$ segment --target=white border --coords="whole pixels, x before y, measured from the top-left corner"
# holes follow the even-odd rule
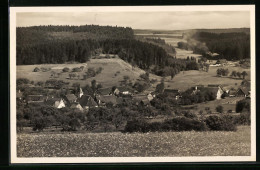
[[[256,161],[256,125],[255,92],[255,5],[212,5],[210,6],[142,6],[138,6],[130,7],[132,6],[100,7],[10,7],[10,147],[11,163],[129,163],[152,162],[223,162],[246,161]],[[76,12],[74,11],[81,12],[159,12],[168,11],[166,12],[175,11],[250,11],[250,24],[251,46],[251,121],[251,156],[215,156],[193,157],[65,157],[57,157],[49,158],[51,157],[19,158],[17,157],[16,138],[16,13],[19,12]]]

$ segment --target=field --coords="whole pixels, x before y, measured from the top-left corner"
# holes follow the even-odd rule
[[[168,156],[172,157],[183,156],[250,156],[250,126],[239,126],[237,132],[222,132],[218,131],[196,132],[192,131],[186,132],[163,132],[159,133],[157,132],[141,134],[143,133],[124,134],[119,132],[107,133],[65,133],[47,134],[43,133],[21,134],[17,135],[17,157],[128,157],[132,156],[149,157],[149,156],[156,157],[161,157]]]
[[[138,75],[142,74],[146,72],[136,67],[132,68],[132,66],[122,60],[117,58],[111,59],[91,59],[88,63],[72,64],[53,64],[31,65],[21,65],[17,66],[17,78],[27,78],[30,80],[35,82],[40,81],[45,81],[51,78],[51,72],[54,71],[61,74],[58,78],[57,74],[55,79],[59,80],[63,80],[70,83],[71,86],[74,83],[80,83],[82,87],[89,83],[94,79],[99,83],[100,83],[105,87],[111,87],[115,85],[119,85],[122,80],[124,76],[129,76],[130,80],[134,81],[140,76]],[[69,79],[69,72],[63,73],[62,70],[65,66],[71,69],[77,67],[81,66],[85,67],[83,71],[79,72],[80,78],[75,78]],[[87,70],[87,69],[91,67],[95,69],[95,70],[101,67],[103,68],[102,72],[94,77],[86,79],[87,80],[82,80],[83,76]],[[52,70],[45,72],[33,72],[35,67],[42,68],[40,67],[49,68]],[[154,78],[160,80],[160,77],[151,74],[151,78]]]
[[[165,82],[166,88],[173,88],[183,90],[185,90],[191,87],[193,87],[197,85],[202,85],[206,86],[209,84],[219,84],[228,86],[232,87],[236,89],[241,85],[242,79],[236,79],[228,77],[218,77],[216,76],[216,72],[218,68],[225,68],[229,69],[229,74],[234,70],[238,71],[240,72],[245,71],[249,74],[248,75],[245,79],[250,79],[250,69],[246,69],[239,67],[231,67],[227,66],[221,67],[215,67],[211,66],[209,69],[209,72],[193,70],[185,71],[181,72],[175,76],[172,81],[168,76]]]
[[[203,110],[205,114],[206,113],[205,110],[206,107],[210,108],[210,109],[212,112],[213,113],[217,111],[215,110],[218,105],[224,106],[223,107],[223,109],[224,113],[228,111],[229,110],[235,111],[236,109],[236,102],[241,100],[245,98],[241,97],[228,97],[224,99],[211,101],[203,103],[196,104],[192,105],[192,106],[196,106],[195,107],[197,111]],[[183,108],[187,107],[191,107],[191,104],[186,106]]]

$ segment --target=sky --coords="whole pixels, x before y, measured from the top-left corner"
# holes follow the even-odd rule
[[[16,23],[18,27],[30,26],[45,25],[87,25],[91,24],[98,25],[104,25],[130,27],[134,29],[144,29],[167,30],[199,29],[227,28],[244,28],[242,27],[250,28],[250,13],[247,11],[203,11],[199,12],[185,11],[181,12],[179,11],[177,12],[29,12],[17,13],[16,18]]]

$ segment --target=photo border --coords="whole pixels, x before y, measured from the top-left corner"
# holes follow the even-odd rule
[[[252,161],[256,161],[256,101],[255,94],[256,96],[255,82],[256,84],[255,75],[255,5],[205,5],[193,5],[189,6],[120,6],[110,6],[88,7],[10,7],[10,71],[10,141],[10,160],[12,164],[29,163],[100,163],[147,163],[182,162],[223,162]],[[57,8],[61,12],[75,12],[75,8],[77,8],[77,12],[99,12],[98,10],[105,12],[152,12],[161,11],[159,12],[168,11],[214,11],[232,11],[250,11],[250,37],[251,59],[251,130],[251,156],[214,156],[192,157],[55,157],[49,158],[45,157],[35,158],[21,158],[17,157],[16,142],[16,71],[16,13],[21,12],[57,12]]]

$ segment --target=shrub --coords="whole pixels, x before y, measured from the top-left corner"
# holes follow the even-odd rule
[[[223,113],[223,106],[219,105],[216,107],[216,111],[220,113]]]
[[[76,67],[72,69],[72,72],[81,72],[83,70],[81,68],[77,67]]]
[[[37,67],[35,67],[33,71],[34,72],[39,72],[41,70]]]
[[[205,123],[198,120],[188,118],[184,117],[176,117],[178,118],[174,118],[169,122],[171,125],[171,130],[174,131],[188,131],[192,130],[199,131],[203,131],[207,130],[207,127]]]
[[[236,105],[236,112],[238,113],[244,111],[250,112],[250,99],[245,99],[238,101]]]
[[[184,111],[184,114],[183,114],[186,118],[195,119],[197,118],[197,115],[196,114],[189,111]]]
[[[232,120],[232,117],[230,116],[222,116],[224,117],[217,116],[213,115],[215,116],[211,116],[207,117],[205,121],[207,126],[211,129],[209,130],[220,131],[236,131],[236,126]]]
[[[129,133],[136,132],[142,132],[144,130],[147,123],[145,121],[141,120],[130,120],[132,121],[127,121],[127,123],[124,130],[126,132],[131,132]]]
[[[48,68],[42,67],[41,70],[42,72],[46,72],[50,70],[50,68]]]
[[[76,118],[74,118],[69,121],[69,125],[71,128],[71,130],[76,131],[79,127],[80,129],[81,125],[78,119]]]
[[[64,72],[69,72],[70,69],[67,67],[66,67],[61,70]]]
[[[227,111],[228,113],[232,113],[232,109],[231,109]]]
[[[249,112],[246,112],[242,113],[238,116],[234,117],[234,123],[238,125],[250,125],[251,123],[251,116]]]

